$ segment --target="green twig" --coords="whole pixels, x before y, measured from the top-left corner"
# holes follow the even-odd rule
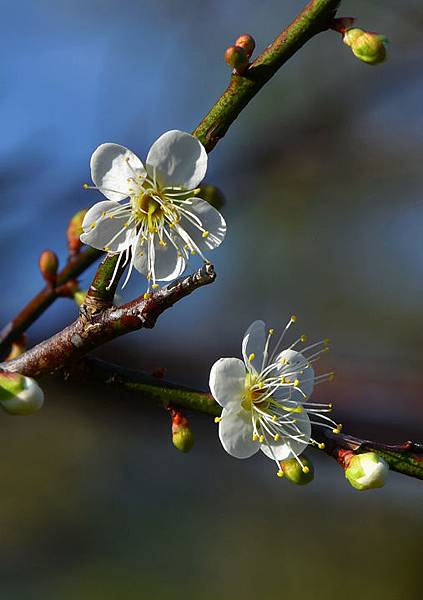
[[[193,133],[203,144],[208,152],[212,150],[244,108],[285,62],[309,40],[315,35],[329,28],[341,0],[312,0],[289,26],[279,34],[272,44],[257,58],[243,75],[232,74],[229,86],[207,115],[197,127]]]

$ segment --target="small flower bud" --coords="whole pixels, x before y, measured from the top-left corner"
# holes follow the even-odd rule
[[[82,233],[82,226],[83,220],[87,212],[87,208],[79,211],[70,219],[67,230],[67,238],[69,254],[73,256],[73,255],[77,255],[83,243],[80,240],[80,236]]]
[[[301,461],[302,465],[294,458],[284,460],[279,462],[281,470],[279,473],[284,476],[290,481],[298,485],[305,485],[311,482],[314,478],[314,469],[310,460],[305,455],[301,455]]]
[[[373,452],[368,452],[361,454],[355,455],[349,460],[348,465],[345,470],[345,475],[351,485],[358,490],[364,490],[383,487],[387,476],[389,472],[389,467],[385,460]]]
[[[0,404],[3,409],[10,414],[15,415],[28,415],[37,411],[42,407],[44,399],[44,393],[35,380],[29,377],[23,376],[17,373],[12,373],[2,372],[0,375]]]
[[[26,347],[27,343],[27,337],[24,333],[21,336],[12,342],[11,348],[9,353],[6,359],[8,361],[12,360],[16,358],[25,352]]]
[[[225,52],[225,59],[226,63],[234,69],[238,74],[242,74],[247,68],[249,63],[249,58],[245,49],[240,46],[233,45],[227,48]]]
[[[242,47],[245,51],[248,57],[252,57],[251,56],[255,48],[255,41],[253,37],[249,34],[244,34],[237,38],[235,42],[235,46],[237,46]]]
[[[350,46],[355,56],[362,61],[371,65],[381,64],[386,58],[386,46],[387,38],[383,35],[378,34],[374,32],[368,32],[357,28],[355,28],[346,30],[343,36],[343,40],[346,45]]]
[[[74,292],[73,297],[74,300],[77,305],[77,306],[81,306],[84,302],[87,295],[87,292],[88,291],[79,289]]]
[[[192,431],[189,426],[188,419],[180,412],[174,409],[170,410],[172,422],[172,441],[174,446],[179,450],[183,452],[188,452],[192,449],[194,442],[194,437]]]
[[[224,206],[225,202],[225,198],[223,194],[220,189],[213,185],[209,184],[201,184],[196,195],[205,200],[215,208],[219,210]]]
[[[46,250],[41,253],[39,260],[39,268],[42,275],[45,281],[51,285],[55,285],[57,278],[57,272],[59,264],[58,257],[52,250]]]

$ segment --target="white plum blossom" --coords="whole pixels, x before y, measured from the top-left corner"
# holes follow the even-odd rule
[[[311,437],[311,425],[321,425],[339,433],[341,427],[326,415],[332,410],[332,404],[320,404],[308,402],[316,383],[333,379],[333,373],[327,373],[316,377],[313,365],[323,352],[327,351],[329,340],[313,343],[299,351],[293,348],[306,341],[306,337],[302,335],[287,348],[281,349],[283,340],[288,330],[297,318],[292,316],[272,350],[269,344],[275,332],[271,329],[266,333],[264,321],[254,321],[245,333],[242,344],[243,361],[237,358],[221,358],[211,368],[209,384],[212,395],[223,408],[221,417],[215,419],[219,424],[219,436],[224,449],[232,456],[243,459],[254,455],[259,449],[267,456],[275,461],[278,467],[277,475],[283,475],[279,462],[289,458],[295,458],[306,473],[309,469],[302,463],[300,455],[309,444],[324,448],[324,444],[318,442]]]
[[[126,284],[133,267],[147,277],[153,288],[158,288],[157,281],[171,281],[181,275],[191,254],[198,254],[206,261],[204,253],[219,246],[225,237],[226,223],[220,213],[206,201],[198,197],[198,186],[205,176],[208,160],[206,150],[198,139],[185,132],[173,130],[165,133],[153,144],[148,153],[145,166],[133,152],[125,147],[114,143],[101,144],[93,153],[90,164],[94,186],[84,185],[85,189],[94,188],[102,192],[107,199],[96,204],[85,215],[82,226],[81,241],[95,248],[119,255],[113,280],[119,267],[130,261]]]

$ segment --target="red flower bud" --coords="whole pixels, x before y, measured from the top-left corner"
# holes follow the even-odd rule
[[[249,59],[247,53],[243,47],[234,45],[227,48],[225,52],[225,60],[228,65],[235,69],[238,74],[242,74],[248,67],[249,63]]]
[[[245,51],[248,57],[252,57],[251,56],[255,48],[255,41],[253,37],[249,34],[244,34],[237,38],[235,42],[235,46],[237,46],[242,47]]]
[[[39,268],[42,275],[45,281],[51,285],[55,285],[57,277],[57,272],[59,264],[58,257],[52,250],[46,250],[41,253],[39,260]]]
[[[69,254],[73,256],[73,255],[77,255],[83,243],[80,240],[80,236],[82,232],[82,223],[86,213],[87,213],[87,208],[79,211],[70,219],[67,230],[67,238]]]

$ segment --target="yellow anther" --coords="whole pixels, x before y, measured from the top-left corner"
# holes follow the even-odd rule
[[[255,354],[253,353],[251,353],[248,358],[249,362],[252,362],[255,358]]]
[[[195,250],[191,250],[190,253],[193,257],[196,253]]]
[[[331,431],[335,434],[339,434],[341,431],[342,430],[338,427],[335,428]]]
[[[155,283],[153,285],[152,283],[152,287],[153,289],[157,289],[159,288],[159,284]]]
[[[263,385],[263,381],[259,381],[258,384],[258,388],[261,389],[262,389],[264,384]]]
[[[172,229],[174,228],[174,223],[169,223],[169,228]]]
[[[209,236],[209,232],[208,231],[204,231],[202,234],[203,239],[204,238],[207,238]]]
[[[284,472],[281,470],[280,469],[277,473],[277,477],[282,478],[284,476]]]
[[[285,383],[290,384],[288,383],[292,383],[291,382],[289,378],[285,378]]]
[[[124,223],[123,227],[126,228],[130,227],[129,226],[129,223],[127,222],[125,223]]]
[[[110,248],[108,246],[104,246],[104,251],[106,252],[110,252]]]
[[[322,442],[323,443],[318,443],[318,448],[322,450],[325,448],[325,444]]]
[[[344,426],[340,423],[337,424],[337,429],[340,431],[342,431],[343,427]]]
[[[265,439],[264,436],[265,435],[260,435],[259,438],[259,442],[262,443],[263,443]]]
[[[151,293],[146,292],[143,297],[146,301],[147,300],[151,298]]]
[[[331,410],[333,409],[333,404],[331,403],[329,404],[328,405],[328,409]]]
[[[216,424],[220,422],[222,419],[222,417],[216,417],[215,416],[214,421]]]
[[[272,416],[272,421],[276,422],[275,421],[277,420],[277,416],[275,415]]]
[[[323,340],[323,344],[325,345],[329,345],[331,341],[330,338],[326,338]]]
[[[330,373],[328,380],[330,382],[334,381],[335,377],[335,372],[331,372],[333,373]]]
[[[270,337],[272,334],[273,336],[274,330],[273,328],[270,328],[268,334],[269,332]]]
[[[280,361],[280,362],[282,366],[287,364],[287,362],[288,362],[286,358],[282,358]]]
[[[101,216],[103,219],[105,217],[107,213],[105,212],[107,211],[102,211]]]
[[[305,466],[302,467],[302,471],[304,474],[308,474],[310,471],[309,467]]]
[[[297,321],[297,317],[296,315],[292,315],[291,318],[291,322],[295,323]]]
[[[257,434],[253,434],[252,438],[252,442],[253,441],[255,442],[259,440],[259,436]]]
[[[330,351],[330,347],[328,346],[327,346],[321,350],[323,351],[321,352],[326,352]]]
[[[283,375],[280,379],[280,383],[283,384],[285,383],[285,378]]]
[[[304,334],[300,336],[300,341],[304,343],[305,342],[307,341],[307,336]]]
[[[96,223],[92,223],[90,226],[91,229],[94,229],[96,227]]]
[[[82,188],[86,190],[90,188],[88,187],[90,187],[88,183],[85,183],[81,186],[84,187]]]
[[[301,382],[297,379],[295,379],[294,384],[295,387],[298,387],[300,383]]]
[[[164,240],[160,240],[159,242],[160,246],[165,247],[167,246],[167,244]]]
[[[276,442],[280,439],[280,435],[278,433],[274,435],[274,441],[276,441]]]

